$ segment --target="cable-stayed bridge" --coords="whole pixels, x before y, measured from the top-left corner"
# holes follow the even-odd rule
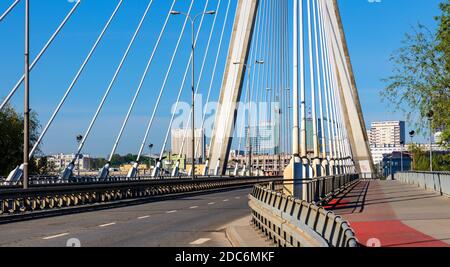
[[[279,245],[288,246],[358,246],[355,233],[341,217],[325,213],[323,208],[341,194],[345,197],[349,191],[361,185],[361,179],[375,178],[365,124],[337,0],[214,0],[170,1],[148,0],[137,25],[129,25],[133,32],[125,49],[119,52],[120,60],[113,62],[114,70],[105,88],[96,88],[98,100],[80,139],[75,158],[57,177],[36,177],[29,172],[29,160],[33,158],[78,87],[80,79],[89,74],[86,70],[106,41],[108,33],[127,5],[125,0],[118,0],[80,65],[76,68],[67,88],[58,92],[60,98],[35,142],[29,142],[29,112],[33,104],[29,93],[33,88],[30,77],[58,40],[64,38],[65,27],[77,22],[76,12],[86,3],[74,0],[71,8],[35,58],[30,58],[30,16],[29,0],[12,2],[0,18],[0,25],[23,6],[25,11],[25,72],[10,89],[1,91],[5,96],[1,103],[0,110],[9,108],[9,103],[21,89],[25,92],[24,163],[16,168],[3,180],[4,190],[0,195],[5,221],[19,220],[39,210],[45,216],[73,207],[86,207],[100,203],[106,206],[125,201],[137,203],[147,200],[201,193],[215,193],[219,190],[241,188],[256,184],[250,196],[254,224],[272,235]],[[128,68],[139,75],[137,86],[130,88],[132,97],[121,101],[126,111],[109,132],[114,137],[108,162],[95,177],[78,177],[75,171],[77,161],[81,158],[94,133],[94,129],[111,101],[119,79]],[[152,99],[145,99],[147,109],[146,122],[141,126],[142,138],[133,141],[140,146],[135,161],[127,176],[115,177],[110,173],[112,159],[122,144],[143,92],[151,90]],[[180,159],[170,166],[163,164],[172,130],[176,128],[177,112],[184,103],[189,103],[182,125],[183,134],[179,151],[171,151],[177,155],[188,154],[189,167],[182,168]],[[143,70],[127,63],[148,21],[161,14],[160,8],[164,9],[163,17],[158,20],[155,40],[147,45]],[[156,165],[149,176],[139,173],[146,147],[158,143],[160,150]],[[292,216],[288,224],[297,226],[278,230],[293,236],[288,243],[276,229],[267,229],[267,221],[276,220],[274,209]],[[309,216],[300,224],[306,227],[313,225],[307,232],[313,241],[298,233],[298,224],[292,213],[297,212],[299,221],[303,209],[317,213],[316,221],[310,222]],[[197,138],[197,129],[208,135],[209,151],[205,153],[201,138]],[[230,160],[230,153],[233,148],[244,152],[243,160]],[[161,111],[171,115],[167,125],[156,122]],[[198,108],[197,94],[206,95],[206,106]],[[149,86],[149,78],[162,74],[160,83]],[[163,129],[164,139],[151,134],[155,128]],[[189,53],[182,53],[186,37],[190,40]],[[260,163],[260,157],[266,157],[271,165]],[[325,227],[333,225],[332,234],[327,235]],[[166,213],[173,214],[184,208],[179,207]],[[163,64],[155,59],[165,54]],[[118,222],[113,222],[100,228],[112,226]],[[202,205],[214,206],[213,201]],[[69,235],[62,234],[46,240]],[[195,210],[200,206],[192,206],[190,210]],[[152,217],[144,214],[140,219]],[[295,202],[292,197],[304,202]]]

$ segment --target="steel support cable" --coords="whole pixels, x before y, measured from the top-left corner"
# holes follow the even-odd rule
[[[320,158],[319,157],[318,131],[317,119],[316,98],[316,83],[315,78],[316,75],[314,67],[313,50],[312,24],[311,7],[311,0],[307,0],[307,5],[308,35],[308,39],[309,61],[311,94],[311,110],[312,114],[313,136],[313,140],[312,140],[314,151],[314,159]]]
[[[78,71],[70,85],[66,91],[64,95],[54,112],[34,146],[30,153],[30,158],[34,154],[36,150],[39,146],[54,120],[55,119],[70,93],[74,87],[92,56],[106,32],[121,6],[124,0],[120,0],[109,19],[94,44],[85,60]]]
[[[244,31],[239,31],[242,33],[238,36],[236,36],[236,39],[239,40],[239,43],[244,43],[242,42],[241,42],[245,37],[246,32]],[[234,74],[233,76],[233,80],[232,84],[234,85],[236,82],[237,78],[237,74]],[[230,119],[231,112],[225,115],[227,115],[226,120],[227,121],[231,120]],[[232,135],[235,130],[235,125],[232,125],[231,133]],[[231,103],[232,101],[232,99],[225,99],[225,103]],[[239,68],[238,66],[233,64],[233,62],[229,62],[231,63],[231,67],[238,68]],[[223,146],[221,146],[219,153],[220,156],[222,153]],[[232,60],[234,60],[233,58]],[[232,97],[231,95],[230,97]]]
[[[30,71],[32,70],[39,61],[43,55],[47,50],[52,43],[74,13],[80,4],[82,2],[78,0],[60,24],[56,30],[44,46],[31,64],[30,67]],[[25,78],[24,74],[20,79],[13,88],[3,101],[0,106],[0,111],[3,109],[13,96],[16,92],[25,79]]]
[[[188,61],[179,91],[177,98],[176,103],[173,110],[171,119],[165,137],[163,145],[161,150],[159,159],[160,161],[163,159],[164,153],[165,150],[168,142],[174,119],[175,119],[175,112],[178,108],[178,107],[185,84],[190,67],[192,60],[192,55],[190,55],[189,61]],[[199,81],[201,80],[201,78],[206,61],[210,47],[211,42],[213,34],[214,33],[217,19],[219,13],[218,13],[221,2],[221,0],[219,0],[217,6],[215,10],[217,10],[216,16],[214,16],[214,18],[210,33],[205,51],[206,51],[203,60]],[[197,83],[196,91],[196,95],[199,87],[199,83]]]
[[[338,103],[339,99],[337,99],[336,90],[339,90],[339,86],[337,70],[336,68],[332,68],[332,75],[334,83],[334,87],[332,89],[334,104],[335,120],[336,124],[337,146],[338,148],[339,160],[342,160],[344,156],[344,153],[342,145],[342,126],[340,123],[338,109]],[[328,30],[330,38],[330,42],[331,40],[331,26],[332,28],[330,21],[328,24]],[[331,53],[331,62],[337,62],[334,53]]]
[[[264,22],[265,20],[264,31],[264,36],[262,37],[264,45],[261,52],[265,60],[265,63],[263,67],[258,70],[262,72],[258,74],[259,78],[257,89],[257,103],[259,103],[258,109],[259,113],[259,119],[256,128],[256,136],[258,140],[256,150],[256,154],[259,155],[261,154],[261,124],[268,119],[263,116],[267,116],[265,110],[266,107],[262,105],[266,103],[262,100],[265,100],[265,96],[267,88],[268,71],[267,70],[270,63],[270,60],[267,53],[268,49],[269,42],[268,41],[269,37],[270,21],[270,0],[265,0],[265,17]],[[258,161],[258,168],[259,166],[259,159]]]
[[[281,154],[284,149],[283,146],[283,137],[282,139],[283,131],[283,118],[284,114],[283,110],[284,106],[284,101],[283,94],[284,96],[284,91],[281,80],[282,70],[282,59],[281,54],[282,50],[281,43],[282,42],[281,38],[282,34],[281,29],[281,19],[282,3],[277,6],[277,70],[278,68],[277,75],[277,88],[278,86],[277,94],[277,98],[279,103],[278,112],[278,148],[277,152],[278,156],[278,172],[281,172],[282,168]]]
[[[330,80],[329,97],[333,128],[333,139],[335,152],[334,150],[334,159],[337,160],[340,156],[340,149],[338,143],[339,142],[338,137],[338,132],[336,116],[335,107],[333,99],[333,95],[332,93],[333,89],[336,85],[334,79],[333,70],[334,68],[332,62],[332,50],[331,52],[330,50],[328,62],[329,60],[330,76]],[[333,49],[329,45],[329,49]]]
[[[174,63],[179,50],[180,45],[190,16],[186,16],[183,28],[179,37],[167,71],[162,85],[155,105],[149,122],[143,139],[141,145],[136,161],[136,163],[139,163],[150,132],[152,126],[163,94],[165,90],[166,85]],[[203,21],[205,14],[203,14],[201,19],[200,26],[197,32],[197,35],[194,42],[195,43],[202,27]],[[190,15],[195,0],[192,0],[190,8],[187,14]],[[206,12],[209,0],[207,0],[205,7],[203,12]]]
[[[291,90],[292,92],[292,116],[293,114],[292,123],[292,150],[293,158],[300,155],[301,152],[300,148],[301,144],[300,134],[301,135],[300,131],[301,127],[300,123],[299,100],[299,39],[303,41],[302,36],[299,37],[299,14],[300,16],[299,7],[303,4],[298,0],[294,0],[293,7],[293,39],[292,37],[293,45],[293,50],[292,61],[293,65],[292,86]]]
[[[3,21],[3,20],[16,6],[20,1],[21,0],[15,0],[11,5],[0,17],[0,22]]]
[[[330,112],[330,117],[329,119],[331,127],[332,139],[332,146],[333,150],[332,155],[332,159],[335,160],[338,158],[338,154],[337,137],[336,122],[334,114],[333,104],[331,90],[335,86],[332,75],[332,71],[333,67],[331,59],[331,54],[333,53],[328,29],[327,24],[328,21],[324,18],[323,31],[324,41],[326,48],[325,50],[327,75],[328,86],[327,91],[328,101],[329,101],[328,105]],[[323,14],[326,13],[324,9]]]
[[[335,90],[338,90],[338,85],[339,87],[337,80],[336,70],[333,66],[331,69],[331,73],[333,84],[332,88],[331,89],[332,100],[332,104],[334,116],[335,129],[336,139],[337,157],[340,161],[342,158],[342,151],[340,135],[340,127],[338,119],[338,115],[337,112],[338,112],[336,99],[336,95],[334,94]],[[336,62],[334,57],[334,53],[332,51],[330,54],[331,57],[330,62]]]
[[[248,109],[248,127],[246,139],[247,145],[246,153],[249,157],[249,165],[248,167],[251,171],[253,164],[253,147],[252,141],[254,124],[253,123],[253,116],[251,116],[251,103],[253,103],[253,98],[255,94],[255,82],[257,70],[253,70],[251,80],[251,89],[249,98]],[[254,66],[257,66],[256,63],[257,60],[265,60],[258,57],[261,53],[263,32],[264,20],[266,15],[266,11],[261,4],[258,10],[258,25],[256,33],[256,39],[254,45],[254,56],[250,64],[254,64]],[[258,66],[258,72],[261,70]],[[248,78],[250,79],[250,75]]]
[[[273,34],[273,19],[274,13],[273,7],[274,1],[269,1],[269,28],[268,29],[266,56],[268,60],[266,65],[265,72],[266,70],[265,76],[266,80],[265,81],[265,87],[263,90],[263,95],[265,95],[265,116],[264,120],[266,129],[270,129],[271,125],[271,111],[270,113],[271,105],[270,86],[272,82],[272,73],[273,62],[272,53],[273,47],[272,49],[273,42],[272,44]],[[271,149],[269,147],[265,149]]]
[[[336,121],[338,132],[337,131],[338,138],[338,142],[340,153],[340,157],[339,157],[341,161],[344,159],[345,155],[345,151],[343,138],[343,134],[342,113],[342,106],[340,105],[341,101],[340,100],[339,89],[340,83],[338,82],[338,78],[337,69],[334,69],[333,76],[334,74],[335,86],[333,92],[333,96],[335,108],[336,117]],[[337,62],[333,52],[332,56],[333,60],[332,62]]]
[[[273,95],[275,90],[274,81],[274,77],[275,73],[274,69],[275,65],[275,56],[274,58],[275,52],[275,15],[276,17],[275,10],[275,1],[271,1],[271,21],[270,30],[269,53],[270,57],[269,64],[269,78],[267,86],[268,90],[266,93],[268,100],[268,104],[267,106],[268,110],[269,128],[274,129],[272,125],[273,121],[272,120],[272,109]],[[272,144],[274,148],[275,143],[272,137]]]
[[[274,162],[277,162],[277,169],[280,169],[280,161],[279,154],[277,158],[277,156],[280,152],[280,141],[281,141],[280,137],[281,133],[280,124],[281,123],[280,114],[281,110],[280,109],[282,104],[280,98],[279,91],[280,63],[279,53],[280,49],[279,42],[279,33],[280,35],[279,26],[279,15],[280,5],[278,1],[278,4],[275,4],[275,12],[274,21],[275,19],[274,28],[274,66],[275,72],[274,70],[273,93],[273,104],[274,108],[273,112],[275,113],[273,116],[274,133],[278,132],[278,139],[278,140],[274,140],[274,158]],[[273,138],[276,139],[277,137],[275,133]],[[276,170],[274,164],[274,171]]]
[[[287,32],[286,25],[286,1],[282,1],[283,4],[281,14],[282,21],[280,29],[281,33],[282,43],[281,51],[282,61],[282,95],[284,103],[284,111],[283,111],[285,115],[283,119],[284,137],[283,135],[284,142],[283,146],[284,156],[285,157],[289,154],[289,132],[290,127],[288,121],[289,111],[290,113],[289,106],[290,106],[288,96],[288,87],[287,76],[286,76],[288,68],[286,66],[286,30]]]
[[[341,139],[342,145],[343,155],[345,158],[349,156],[351,156],[350,155],[347,149],[347,132],[344,126],[343,114],[344,112],[343,105],[341,99],[341,95],[340,90],[337,90],[335,93],[337,98],[339,109],[340,112],[338,114],[339,122],[341,126]]]
[[[333,156],[332,151],[333,149],[332,144],[331,121],[331,116],[330,112],[329,101],[327,91],[329,86],[330,86],[328,78],[329,72],[328,74],[328,69],[326,65],[326,57],[328,52],[324,49],[329,49],[325,47],[324,23],[323,8],[323,2],[319,1],[318,9],[319,19],[320,44],[321,48],[321,61],[323,77],[324,85],[324,90],[326,110],[327,122],[328,143],[329,149],[329,161]]]
[[[263,44],[266,33],[267,17],[267,2],[264,0],[264,4],[260,4],[259,8],[261,13],[261,29],[259,35],[259,45],[258,43],[259,48],[257,54],[259,58],[263,58],[263,54],[264,46]],[[256,81],[252,82],[256,88],[256,92],[252,95],[252,101],[255,103],[260,104],[260,97],[261,69],[265,69],[263,66],[253,73],[255,76]],[[250,134],[250,137],[258,138],[258,130],[259,124],[258,119],[255,120],[256,124],[253,130]],[[254,148],[252,148],[252,156],[257,154],[258,148],[257,146]],[[267,64],[266,60],[268,59],[264,58],[265,64]],[[260,106],[257,107],[258,113],[259,111]],[[256,114],[256,118],[261,114]],[[259,166],[259,159],[258,161],[257,160]],[[256,141],[256,145],[258,144]]]
[[[282,52],[283,60],[283,93],[285,101],[285,132],[285,155],[284,162],[290,154],[290,135],[291,131],[290,118],[290,111],[291,101],[289,97],[290,89],[288,74],[289,70],[289,66],[288,63],[289,61],[287,53],[290,47],[287,47],[288,39],[286,38],[288,29],[287,27],[288,5],[288,1],[284,1],[284,4],[282,14],[283,21],[282,25],[283,39],[283,54]],[[286,161],[285,165],[287,166],[288,163]]]
[[[266,40],[268,35],[269,15],[268,0],[264,0],[264,7],[261,3],[261,7],[264,11],[264,16],[262,20],[263,24],[262,25],[262,32],[260,42],[261,42],[259,51],[260,57],[263,56],[265,61],[265,65],[258,69],[256,85],[255,103],[260,105],[257,107],[259,119],[255,126],[255,134],[256,140],[260,140],[260,128],[262,113],[261,106],[262,100],[262,96],[264,89],[261,90],[261,85],[264,86],[264,78],[267,76],[264,76],[265,69],[267,68],[266,64],[268,64],[267,59],[268,59],[266,54],[267,46],[267,42]],[[260,141],[257,141],[254,151],[255,156],[260,154],[259,148],[260,150]],[[257,168],[259,168],[259,158],[257,161]]]
[[[171,16],[171,12],[177,1],[178,0],[174,0],[169,10],[164,23],[157,40],[154,46],[151,54],[147,63],[146,68],[145,68],[139,84],[135,92],[135,93],[123,122],[110,154],[108,162],[111,162],[113,157],[122,138],[125,129],[127,125],[137,100],[138,96],[139,96],[145,80],[147,76],[149,70],[151,66],[156,53],[160,45],[160,43],[165,32],[170,18]]]
[[[301,136],[300,140],[301,144],[301,155],[302,159],[307,159],[307,123],[306,100],[306,69],[305,65],[306,57],[304,36],[305,38],[304,27],[304,0],[300,0],[299,7],[299,16],[300,25],[299,27],[300,31],[299,35],[300,45],[300,49],[299,53],[300,55],[300,87],[301,119]]]
[[[339,97],[338,99],[335,99],[335,101],[338,101],[335,105],[339,104],[339,108],[335,106],[336,112],[339,110],[341,111],[335,115],[338,117],[336,119],[337,130],[338,146],[340,153],[339,152],[341,161],[342,160],[346,154],[346,150],[344,142],[346,141],[342,138],[344,138],[342,118],[342,114],[343,110],[340,102],[339,85],[337,81],[338,76],[337,75],[336,70],[335,68],[333,73],[334,75],[335,84],[333,94],[334,94],[334,98]],[[332,54],[333,60],[333,62],[336,62],[336,59],[334,58],[334,54]],[[330,32],[331,35],[331,29],[329,32]],[[329,24],[330,26],[331,28],[331,24]]]
[[[320,41],[318,35],[318,17],[317,13],[318,11],[318,7],[316,7],[316,0],[312,0],[312,7],[313,17],[314,27],[313,25],[314,31],[315,55],[316,61],[317,85],[317,88],[319,100],[320,123],[321,131],[321,155],[322,159],[326,159],[327,155],[326,154],[326,147],[325,128],[324,117],[323,100],[322,89],[323,91],[322,78],[321,65],[319,55],[319,43]]]
[[[204,69],[209,51],[210,46],[217,19],[219,13],[216,13],[210,33],[205,51],[206,51],[203,60],[201,67],[201,72],[200,70],[199,78],[196,84],[195,95],[198,94],[199,86],[203,76]],[[191,123],[193,111],[191,106],[187,122],[184,131],[182,143],[179,155],[181,155],[184,149],[185,141],[187,137],[189,126]],[[183,89],[186,80],[189,69],[190,64],[192,60],[192,54],[188,64],[183,78],[182,87]],[[167,133],[164,148],[167,144],[170,132],[173,122],[175,113],[173,115]],[[218,4],[216,10],[219,10],[220,5],[221,1],[218,1]],[[163,149],[161,152],[160,161],[163,156]],[[197,150],[195,150],[194,155],[197,155]],[[197,31],[197,38],[198,36],[200,31]],[[178,105],[177,103],[175,110],[177,109]],[[206,11],[207,4],[205,8]],[[181,94],[178,96],[181,97]]]
[[[150,0],[138,25],[128,45],[116,70],[98,107],[89,125],[78,148],[74,162],[80,157],[80,155],[91,132],[93,127],[97,120],[99,115],[102,110],[107,99],[111,91],[112,87],[113,87],[122,68],[124,63],[125,62],[134,43],[139,33],[146,18],[153,3],[153,0]]]
[[[287,147],[288,154],[292,154],[292,132],[289,130],[292,129],[292,120],[291,116],[292,106],[292,97],[291,93],[292,91],[292,87],[290,83],[291,79],[290,64],[290,58],[289,27],[289,1],[285,1],[285,24],[284,28],[285,36],[285,55],[286,59],[285,63],[286,73],[285,72],[286,78],[286,84],[287,108],[287,143],[288,149]],[[298,147],[298,140],[297,145]]]
[[[209,85],[207,98],[202,120],[202,128],[203,130],[206,118],[209,105],[209,102],[211,95],[213,84],[215,80],[216,72],[220,55],[220,54],[222,50],[223,39],[226,27],[228,21],[230,8],[231,4],[231,0],[228,0],[228,3],[223,26],[221,32],[220,38],[219,39],[219,43],[215,60],[212,72],[212,75],[211,80]],[[179,154],[181,154],[183,149],[185,137],[183,140],[182,149]],[[198,142],[197,147],[200,146]]]
[[[251,135],[250,134],[251,118],[250,106],[253,93],[252,92],[254,88],[254,84],[251,80],[254,75],[255,71],[253,69],[257,60],[257,47],[259,40],[260,34],[261,14],[260,9],[258,9],[256,25],[256,31],[254,31],[254,37],[256,34],[256,39],[252,43],[252,48],[251,55],[248,62],[245,63],[245,70],[250,74],[246,76],[247,80],[246,99],[246,104],[244,107],[244,113],[242,123],[240,130],[238,151],[241,151],[242,137],[244,134],[244,130],[246,127],[245,123],[248,123],[247,130],[247,136]],[[246,147],[246,157],[249,154],[248,147]],[[245,113],[249,113],[246,118]],[[249,141],[244,138],[247,143]],[[245,121],[248,120],[248,122]]]

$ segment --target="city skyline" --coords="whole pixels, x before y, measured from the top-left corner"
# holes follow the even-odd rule
[[[405,0],[374,3],[362,0],[350,3],[346,1],[340,1],[342,16],[365,118],[367,127],[372,121],[383,120],[405,120],[398,112],[391,112],[381,100],[378,94],[383,87],[381,79],[387,77],[392,69],[388,60],[391,54],[400,47],[404,35],[418,22],[434,29],[436,24],[432,17],[438,14],[438,1],[418,0],[411,4]],[[63,119],[57,119],[55,125],[49,132],[43,143],[42,150],[45,154],[66,153],[75,153],[77,144],[74,138],[85,130],[85,125],[94,112],[93,108],[106,86],[101,80],[108,80],[122,50],[132,33],[132,28],[124,24],[130,22],[128,18],[133,17],[136,23],[146,3],[125,3],[114,26],[100,47],[95,66],[88,67],[87,72],[74,92],[73,97],[63,109]],[[114,6],[112,2],[98,3],[87,1],[81,5],[76,18],[84,16],[88,18],[80,21],[75,25],[69,23],[63,33],[64,41],[58,40],[33,73],[31,87],[34,101],[30,105],[39,115],[41,124],[45,124],[73,73],[70,69],[76,68],[107,16]],[[168,8],[156,0],[152,10],[151,20],[147,20],[130,59],[122,77],[113,91],[116,97],[107,105],[105,114],[94,129],[95,133],[86,146],[86,151],[93,155],[105,157],[109,152],[114,140],[113,135],[102,134],[117,128],[125,113],[124,107],[118,108],[119,101],[129,101],[131,92],[143,67],[142,57],[147,57],[149,53],[146,44],[154,42],[156,28],[150,21],[161,24],[165,12],[156,12]],[[22,37],[18,31],[12,31],[12,26],[22,22],[21,3],[0,28],[0,35],[10,36],[2,45],[10,52],[1,55],[4,60],[0,66],[0,72],[5,74],[0,77],[0,97],[4,97],[12,85],[17,81],[22,69],[21,51]],[[118,150],[119,154],[137,153],[143,132],[142,125],[147,123],[150,111],[146,104],[156,89],[150,84],[157,84],[162,78],[162,70],[154,69],[155,73],[145,86],[143,94],[124,137],[123,144]],[[32,33],[32,55],[34,55],[70,7],[70,3],[66,1],[50,5],[55,16],[51,19],[44,18],[43,5],[32,5],[33,11],[31,16],[34,27]],[[170,119],[170,112],[158,112],[154,123],[164,127],[155,127],[150,133],[150,142],[155,143],[155,151],[161,148],[160,142],[154,141],[164,139],[165,129]],[[182,45],[183,62],[175,67],[179,70],[187,62],[188,45]],[[155,60],[155,65],[167,64],[162,58],[168,55],[168,51],[160,50],[161,55]],[[54,61],[64,58],[65,68],[55,69],[50,67]],[[18,108],[22,100],[21,91],[13,100],[13,105]],[[168,87],[178,88],[179,78],[169,80]],[[105,6],[96,16],[95,21],[91,12],[98,9],[100,5]],[[176,7],[184,11],[188,8],[185,2],[180,2]],[[174,104],[168,98],[161,103],[167,108]],[[170,26],[172,30],[182,24],[178,19]],[[165,42],[174,42],[176,37],[170,34]],[[222,77],[217,77],[214,87],[219,88]],[[212,25],[210,20],[205,20],[205,28]],[[212,99],[217,99],[218,90],[214,90]],[[397,14],[394,24],[389,14]],[[7,3],[0,3],[0,9],[6,8]],[[111,58],[111,51],[117,51],[115,58]],[[218,14],[219,20],[224,18],[224,13]],[[51,83],[46,77],[53,73]],[[115,41],[115,46],[107,46],[111,41]],[[208,62],[207,68],[211,68],[212,63]],[[182,42],[188,42],[187,35]],[[222,60],[226,55],[226,51],[221,56]],[[193,7],[198,11],[200,5]],[[205,84],[200,83],[200,87],[204,88]],[[185,94],[183,99],[190,99]],[[406,127],[413,129],[413,124]],[[83,101],[85,95],[89,100]],[[77,51],[70,54],[66,51]]]

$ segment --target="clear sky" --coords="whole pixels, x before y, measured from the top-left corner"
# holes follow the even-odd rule
[[[389,76],[391,68],[388,58],[401,44],[404,34],[419,22],[434,29],[435,25],[434,17],[438,14],[438,0],[382,0],[378,2],[370,0],[339,0],[340,6],[354,70],[367,124],[375,120],[403,119],[402,114],[391,112],[378,95],[383,86],[381,79]],[[44,153],[74,152],[76,147],[75,136],[85,131],[89,121],[114,72],[147,4],[148,0],[125,0],[123,5],[92,60],[45,139],[43,149]],[[117,4],[118,0],[83,0],[78,10],[32,73],[32,109],[38,113],[42,124],[46,123],[59,100],[70,83],[104,24]],[[123,118],[168,11],[170,0],[154,0],[153,5],[113,91],[106,107],[87,144],[86,152],[98,156],[105,156],[109,153]],[[183,19],[179,17],[171,19],[161,47],[158,51],[122,143],[118,153],[137,152],[155,101],[176,42]],[[23,2],[0,24],[0,98],[4,97],[18,80],[23,69]],[[31,41],[32,59],[36,55],[73,5],[72,1],[62,0],[31,0]],[[156,121],[150,135],[155,144],[162,142],[170,115],[169,111],[174,101],[188,59],[190,37],[188,33],[183,39],[177,62],[174,66],[175,75],[171,75],[161,105],[166,108],[158,112]],[[178,0],[176,9],[187,11],[190,1]],[[13,99],[14,106],[21,109],[23,94],[19,92]],[[0,14],[11,4],[14,0],[0,0]],[[207,0],[197,0],[194,8],[196,13],[200,12]],[[219,25],[223,23],[225,6],[223,4],[218,15]],[[215,9],[218,0],[210,0],[209,9]],[[206,69],[211,69],[214,60],[207,61]],[[212,19],[205,19],[205,28],[211,25]],[[212,46],[217,47],[219,36],[213,39]],[[220,87],[221,76],[216,80],[215,87]],[[202,89],[208,85],[209,79],[201,83]],[[205,30],[201,35],[204,41],[208,35]],[[225,60],[226,54],[225,48],[220,59]],[[211,99],[217,99],[217,89]],[[219,64],[219,74],[223,68],[223,64]],[[229,37],[231,23],[227,28]],[[188,95],[183,95],[183,99],[189,99]],[[228,38],[223,41],[228,43]]]

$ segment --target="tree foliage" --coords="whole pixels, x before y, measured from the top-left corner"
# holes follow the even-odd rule
[[[23,116],[19,115],[12,107],[6,106],[0,113],[0,175],[6,175],[23,162]],[[38,119],[36,113],[31,113],[30,118],[30,143],[31,145],[35,144],[38,138],[38,132],[40,128]],[[34,159],[30,159],[30,168],[31,172],[36,172],[37,168]]]
[[[417,145],[410,145],[409,150],[413,156],[413,171],[430,171],[430,156],[429,151],[425,151]],[[444,153],[435,152],[433,155],[433,171],[450,171],[450,154]]]
[[[392,55],[391,60],[393,63],[394,67],[392,76],[384,80],[388,85],[382,93],[382,97],[388,102],[393,104],[394,109],[403,111],[407,116],[407,120],[416,122],[417,132],[423,132],[427,127],[427,115],[431,109],[434,113],[432,126],[434,130],[443,132],[443,140],[449,140],[450,136],[450,116],[448,115],[450,111],[450,53],[450,4],[449,0],[445,0],[440,6],[442,14],[436,18],[439,23],[438,29],[434,32],[419,24],[417,27],[413,28],[413,33],[406,34],[402,47]]]

